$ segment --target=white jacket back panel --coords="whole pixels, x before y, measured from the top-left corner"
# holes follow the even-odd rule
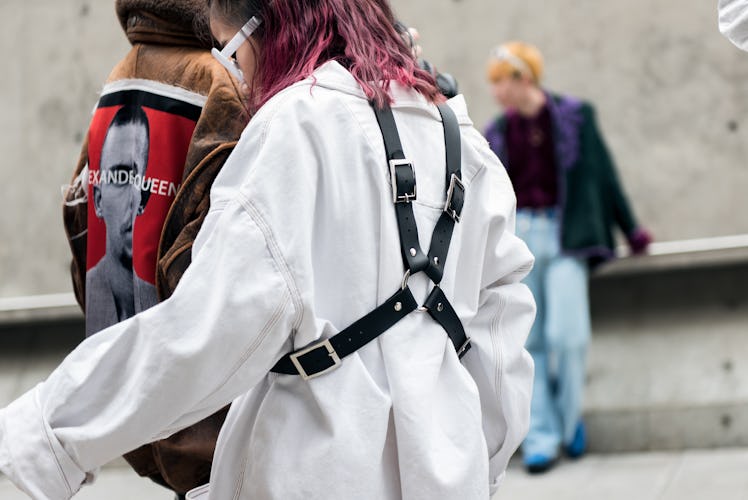
[[[463,176],[467,190],[463,221],[456,226],[442,285],[478,348],[466,356],[465,364],[476,367],[478,385],[460,363],[444,330],[426,314],[416,311],[348,359],[335,372],[306,383],[298,377],[273,374],[249,395],[236,401],[221,438],[212,498],[231,498],[237,490],[247,488],[247,498],[310,498],[421,499],[486,498],[499,470],[489,474],[487,457],[496,455],[502,445],[516,447],[524,430],[527,400],[501,401],[514,395],[501,393],[502,356],[507,356],[519,379],[508,381],[523,398],[529,391],[529,362],[520,350],[532,315],[528,295],[517,286],[502,299],[484,290],[498,281],[516,282],[529,268],[531,258],[521,243],[505,230],[513,228],[513,193],[500,165],[471,126],[460,99],[453,103],[463,128]],[[277,96],[256,116],[215,186],[213,206],[231,203],[237,187],[271,229],[298,288],[303,309],[301,321],[293,337],[293,350],[322,338],[329,338],[378,306],[398,290],[404,274],[385,150],[374,114],[350,75],[336,64],[319,71],[313,89],[307,81]],[[436,109],[418,96],[396,89],[393,107],[405,153],[415,166],[419,196],[414,205],[423,252],[428,252],[432,232],[445,203],[445,150],[442,125]],[[501,412],[487,411],[488,441],[482,431],[479,385],[485,386],[488,410],[504,406],[517,412],[513,429],[507,429]],[[410,285],[417,300],[423,302],[433,286],[422,273],[411,278]],[[218,471],[235,468],[242,485],[224,479]],[[516,308],[521,300],[524,317],[512,318],[500,308]],[[247,176],[247,169],[262,169],[264,174]],[[502,471],[508,456],[500,457]],[[501,317],[508,320],[502,332]]]

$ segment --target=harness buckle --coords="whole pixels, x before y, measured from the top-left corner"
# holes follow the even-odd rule
[[[389,161],[390,172],[394,203],[409,203],[417,199],[417,194],[415,178],[415,170],[409,159],[394,159]],[[401,173],[398,177],[398,170],[402,171],[406,166],[409,170],[409,178],[403,176],[408,176],[408,171]],[[407,185],[402,185],[409,180],[412,180],[412,189],[408,189]]]
[[[446,202],[443,211],[457,223],[460,222],[461,213],[464,205],[465,195],[465,188],[463,183],[459,177],[455,174],[452,174],[449,187],[448,189]]]
[[[307,381],[325,374],[332,371],[337,368],[342,364],[341,360],[331,343],[329,339],[325,339],[308,347],[293,353],[289,355],[291,361],[298,371],[303,380]],[[317,350],[323,348],[327,351],[327,355],[332,361],[332,365],[323,370],[309,375],[304,368],[299,358],[300,358]]]
[[[467,351],[469,351],[471,347],[471,340],[468,336],[465,341],[456,352],[459,360],[460,359],[461,359]]]

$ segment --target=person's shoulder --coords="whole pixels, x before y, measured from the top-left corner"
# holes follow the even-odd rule
[[[303,123],[322,116],[318,106],[310,95],[310,88],[295,85],[282,90],[267,101],[259,108],[250,121],[247,133],[253,130],[260,133],[263,138],[271,131],[281,131],[301,127]]]
[[[597,114],[596,110],[594,106],[591,102],[587,101],[579,101],[580,103],[578,110],[578,113],[581,118],[582,126],[594,127],[597,120]]]
[[[105,274],[104,265],[104,259],[102,258],[97,264],[88,270],[86,274],[88,278],[92,277],[96,277],[101,274]]]
[[[500,113],[491,118],[485,125],[483,129],[484,135],[488,136],[494,134],[502,132],[506,126],[507,118],[506,113]]]
[[[336,126],[346,126],[346,122],[353,120],[353,116],[347,111],[354,103],[367,103],[365,99],[339,89],[323,86],[316,83],[313,78],[308,78],[283,89],[262,105],[250,122],[266,130],[275,124],[282,124],[286,127],[321,128]]]
[[[549,97],[555,110],[556,114],[562,118],[567,118],[581,125],[581,124],[594,122],[596,114],[595,106],[589,101],[579,97],[547,91]]]
[[[596,114],[596,110],[594,106],[590,101],[582,100],[578,100],[578,105],[579,113],[585,118],[594,118]]]
[[[463,177],[466,184],[470,184],[474,178],[481,177],[478,175],[481,171],[486,170],[497,172],[500,178],[506,175],[505,170],[500,160],[492,149],[487,137],[472,126],[462,128],[463,142]],[[491,177],[495,178],[495,174],[491,174]]]
[[[547,95],[555,107],[562,110],[575,111],[579,111],[592,108],[592,104],[588,101],[582,98],[568,94],[564,94],[546,90]]]

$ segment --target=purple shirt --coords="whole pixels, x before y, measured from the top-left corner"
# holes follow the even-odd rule
[[[515,189],[518,208],[538,208],[553,207],[558,204],[558,176],[553,135],[553,128],[550,110],[546,104],[536,116],[527,118],[515,112],[508,113],[505,132],[507,160],[507,170]]]

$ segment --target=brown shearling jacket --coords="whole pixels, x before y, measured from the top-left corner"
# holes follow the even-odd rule
[[[116,0],[116,8],[119,19],[132,46],[131,50],[112,70],[107,83],[130,80],[150,81],[185,90],[203,97],[205,101],[189,145],[181,183],[167,215],[161,234],[157,255],[155,287],[160,301],[169,297],[190,263],[192,244],[209,209],[209,196],[212,183],[237,141],[248,120],[247,112],[237,83],[210,54],[211,39],[207,28],[207,0]],[[126,459],[137,472],[179,493],[183,493],[208,481],[215,443],[226,414],[224,410],[166,439],[142,447],[126,455]],[[71,274],[77,300],[85,312],[87,240],[88,188],[78,181],[89,162],[87,137],[73,176],[74,181],[66,192],[63,213],[64,223],[72,252]]]

